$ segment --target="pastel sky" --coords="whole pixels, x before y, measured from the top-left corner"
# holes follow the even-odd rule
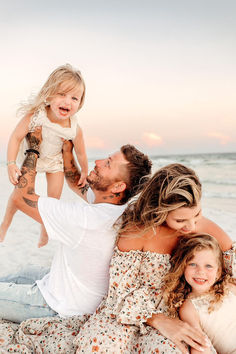
[[[125,143],[133,143],[146,152],[154,154],[198,153],[207,152],[236,152],[236,110],[235,99],[236,67],[236,2],[232,0],[141,0],[85,0],[50,1],[14,0],[9,2],[2,1],[0,6],[1,56],[0,76],[1,100],[0,158],[5,159],[6,147],[9,136],[18,120],[15,113],[21,101],[26,100],[32,92],[37,92],[52,71],[61,64],[70,63],[81,70],[87,86],[86,103],[79,113],[80,123],[84,131],[85,140],[89,156],[115,150]]]

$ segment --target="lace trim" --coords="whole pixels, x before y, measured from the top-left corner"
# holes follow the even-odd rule
[[[35,112],[34,114],[31,118],[31,120],[29,126],[29,132],[33,132],[37,126],[42,126],[44,121],[46,112],[44,108],[42,108]]]

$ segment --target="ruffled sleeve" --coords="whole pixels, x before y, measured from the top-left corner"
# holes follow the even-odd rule
[[[120,305],[117,312],[117,321],[124,324],[131,324],[140,327],[140,331],[142,334],[146,333],[146,323],[147,319],[152,317],[152,315],[165,312],[164,308],[158,306],[161,302],[162,295],[161,292],[152,292],[151,290],[144,287],[140,287],[140,288],[133,292],[130,296],[125,298],[119,305]]]
[[[230,250],[226,251],[223,253],[224,257],[225,265],[228,272],[232,277],[236,279],[236,242],[234,242]]]
[[[107,314],[112,317],[116,317],[117,321],[123,324],[132,324],[140,327],[141,333],[145,333],[146,329],[145,322],[154,314],[165,312],[165,308],[161,306],[162,293],[161,289],[163,277],[169,269],[169,255],[162,255],[150,252],[141,252],[139,251],[121,252],[117,248],[111,264],[110,277],[111,275],[110,285],[107,302]]]

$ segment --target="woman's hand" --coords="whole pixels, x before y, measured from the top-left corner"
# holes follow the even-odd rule
[[[12,163],[8,165],[8,174],[10,182],[14,185],[15,185],[18,183],[18,179],[20,175],[21,177],[21,172],[20,170],[15,163]]]
[[[176,318],[169,318],[162,314],[152,315],[152,318],[148,319],[146,323],[160,331],[161,334],[169,339],[184,353],[189,353],[184,343],[197,350],[201,352],[204,351],[204,348],[209,347],[209,342],[206,336],[200,331],[196,328],[192,327],[188,324]]]

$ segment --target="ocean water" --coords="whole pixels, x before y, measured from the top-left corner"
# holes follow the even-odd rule
[[[206,154],[184,155],[160,156],[151,156],[153,163],[153,172],[165,165],[176,162],[181,163],[194,169],[198,175],[202,183],[203,189],[203,196],[202,200],[203,210],[203,215],[216,222],[221,228],[225,230],[234,241],[236,241],[236,153],[225,153],[221,154]],[[20,212],[18,212],[15,216],[7,234],[6,240],[0,246],[0,259],[2,260],[0,270],[0,274],[12,268],[28,263],[39,264],[49,266],[56,244],[51,242],[45,247],[38,249],[37,246],[40,230],[40,226],[32,219]],[[13,188],[8,179],[5,163],[0,162],[0,183],[1,187],[0,196],[0,221],[3,217],[8,198]],[[38,174],[36,181],[36,192],[41,195],[46,195],[46,182],[44,174]],[[62,199],[75,199],[78,197],[64,184]],[[95,158],[89,158],[89,167],[93,169]]]
[[[220,154],[204,154],[184,155],[162,156],[152,156],[153,168],[155,170],[170,163],[178,162],[194,169],[199,177],[202,184],[203,192],[203,203],[216,209],[236,213],[236,153],[222,153]]]
[[[223,212],[229,212],[236,213],[236,153],[214,153],[210,154],[175,155],[163,156],[151,156],[153,164],[153,173],[159,168],[171,163],[177,162],[193,168],[195,170],[201,181],[203,190],[203,204],[207,206]],[[0,162],[0,184],[5,187],[1,189],[0,208],[1,210],[3,206],[2,204],[6,195],[12,188],[11,183],[8,184],[7,171],[4,162]],[[37,189],[40,194],[46,195],[46,186],[45,177],[42,173],[37,176]],[[89,158],[89,168],[92,170],[96,156]],[[65,184],[63,195],[64,198],[68,195],[73,198]]]
[[[183,164],[194,169],[199,177],[202,184],[203,195],[202,197],[203,215],[217,223],[221,228],[227,232],[232,239],[236,241],[236,153],[213,153],[211,154],[193,154],[165,156],[152,156],[153,166],[153,171],[168,164],[176,162]]]

